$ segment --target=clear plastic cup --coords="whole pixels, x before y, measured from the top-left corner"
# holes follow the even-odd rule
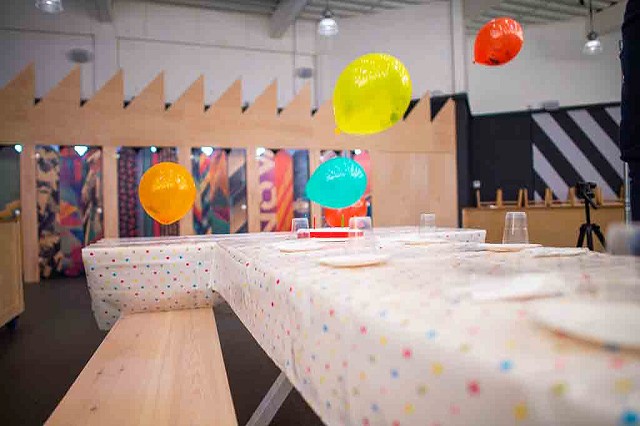
[[[616,223],[618,224],[613,224],[607,229],[606,244],[607,252],[614,255],[640,256],[640,223],[630,224]]]
[[[422,213],[420,216],[419,235],[423,236],[430,233],[434,232],[436,229],[436,215],[432,213]]]
[[[292,238],[310,238],[309,222],[307,218],[292,218],[291,228]]]
[[[351,253],[369,251],[375,249],[376,245],[375,239],[373,231],[372,222],[370,217],[353,217],[349,219],[348,244],[347,251]]]
[[[505,223],[502,244],[528,244],[529,242],[527,219],[526,212],[506,212]]]

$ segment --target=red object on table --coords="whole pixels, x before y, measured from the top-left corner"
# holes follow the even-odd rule
[[[327,239],[345,239],[349,238],[351,231],[347,228],[320,228],[318,229],[311,229],[309,234],[310,238]],[[361,236],[363,231],[355,231],[357,236]],[[303,237],[298,236],[299,239]]]
[[[325,208],[324,213],[327,224],[332,227],[338,227],[348,225],[350,218],[355,217],[367,216],[367,207],[365,199],[362,198],[348,208],[336,209]]]

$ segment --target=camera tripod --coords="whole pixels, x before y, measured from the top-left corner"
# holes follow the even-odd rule
[[[604,248],[605,246],[605,239],[598,224],[591,223],[590,210],[590,206],[597,210],[597,207],[591,198],[591,194],[587,191],[579,191],[583,193],[579,197],[584,199],[586,223],[581,224],[577,243],[577,247],[582,247],[586,237],[587,246],[589,250],[594,251],[593,233],[594,233]]]

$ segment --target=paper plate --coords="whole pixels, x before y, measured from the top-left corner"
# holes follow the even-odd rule
[[[585,301],[576,300],[574,301],[549,300],[531,303],[527,308],[534,321],[550,329],[560,331],[569,335],[600,344],[611,345],[628,348],[640,349],[640,305],[625,302]]]
[[[527,250],[527,254],[531,255],[533,257],[567,257],[583,255],[589,253],[589,250],[586,248],[558,247],[540,247]]]
[[[518,252],[524,250],[541,247],[541,244],[496,244],[482,243],[477,245],[479,248],[486,251],[499,252]]]
[[[407,245],[424,245],[445,244],[450,244],[451,242],[446,240],[442,238],[432,237],[427,237],[413,236],[413,237],[409,236],[404,238],[400,238],[398,241],[403,243]]]
[[[351,255],[329,256],[318,259],[319,263],[324,265],[341,268],[371,266],[384,263],[389,260],[390,256],[386,254],[381,254],[366,253],[362,254]]]
[[[320,250],[326,247],[318,241],[309,239],[303,240],[295,240],[278,243],[273,245],[275,248],[283,252],[300,252]]]
[[[529,300],[539,298],[547,298],[561,295],[565,289],[561,277],[553,273],[524,273],[500,277],[496,276],[488,276],[478,277],[474,283],[466,287],[455,289],[454,295],[465,296],[474,301],[523,300]]]

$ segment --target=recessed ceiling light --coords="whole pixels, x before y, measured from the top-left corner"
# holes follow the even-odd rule
[[[62,4],[62,0],[36,0],[35,5],[37,8],[46,13],[56,14],[64,11]]]

